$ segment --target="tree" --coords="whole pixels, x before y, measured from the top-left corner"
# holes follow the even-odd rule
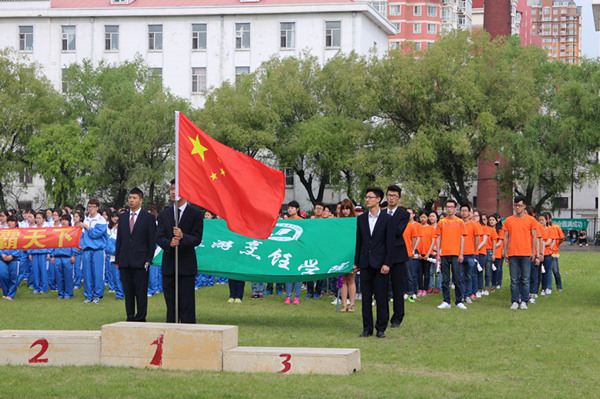
[[[50,83],[42,74],[39,65],[26,62],[16,54],[12,49],[0,50],[0,173],[5,179],[12,174],[23,170],[26,165],[23,161],[28,141],[33,134],[39,132],[43,125],[57,122],[61,117],[61,99]],[[0,207],[6,208],[6,204],[3,186],[0,181]]]

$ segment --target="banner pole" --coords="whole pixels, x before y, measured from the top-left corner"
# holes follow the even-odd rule
[[[180,112],[176,110],[175,115],[175,187],[174,210],[175,227],[178,228],[179,220],[179,210],[178,206],[179,192],[179,118]],[[175,317],[176,323],[180,323],[179,312],[178,313],[179,305],[179,295],[178,272],[179,268],[178,255],[178,250],[179,246],[175,246],[175,251]]]

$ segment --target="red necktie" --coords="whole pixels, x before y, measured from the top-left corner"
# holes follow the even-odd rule
[[[131,216],[129,224],[130,229],[130,233],[132,233],[134,227],[135,221],[135,213],[132,213]]]

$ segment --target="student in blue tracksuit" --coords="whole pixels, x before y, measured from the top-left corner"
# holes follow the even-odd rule
[[[124,297],[124,293],[119,270],[115,267],[115,253],[117,234],[117,228],[119,215],[116,211],[110,212],[110,218],[108,226],[108,237],[105,251],[106,253],[106,273],[109,285],[116,294],[116,299],[122,300]]]
[[[8,300],[12,300],[16,294],[18,273],[18,265],[20,257],[23,251],[21,250],[0,250],[0,285],[3,291],[3,299]],[[7,228],[17,228],[17,218],[13,215],[7,216]]]
[[[82,282],[82,254],[81,241],[78,247],[74,249],[75,262],[73,266],[73,273],[74,289],[77,290],[81,288]],[[72,225],[77,225],[84,220],[84,216],[82,212],[76,211],[71,216],[72,221]]]
[[[50,253],[51,249],[47,248],[28,249],[29,257],[32,263],[32,269],[34,294],[37,293],[41,294],[47,292],[48,292],[48,275],[47,264],[50,257]],[[46,221],[46,215],[44,211],[38,211],[35,215],[36,228],[43,228]]]
[[[83,251],[82,256],[82,267],[84,283],[84,294],[85,298],[84,303],[93,303],[98,304],[104,293],[103,275],[104,263],[104,249],[106,244],[107,234],[107,224],[105,219],[98,213],[99,209],[99,201],[95,198],[91,198],[88,203],[88,215],[83,222],[79,223],[82,228],[81,246]]]
[[[75,262],[74,248],[53,248],[51,255],[51,264],[54,264],[56,275],[56,282],[58,293],[58,299],[63,299],[67,300],[73,298],[73,266]],[[63,215],[60,219],[61,226],[66,227],[71,225],[70,215]]]
[[[21,251],[17,284],[18,287],[23,279],[27,279],[29,288],[33,288],[32,263],[29,257],[29,252],[25,251]],[[18,227],[21,228],[35,228],[35,213],[32,209],[28,209],[23,211],[23,221],[19,222]]]

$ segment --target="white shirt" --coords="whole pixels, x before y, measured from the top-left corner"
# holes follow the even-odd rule
[[[388,208],[388,215],[389,213],[392,217],[393,216],[395,212],[398,208],[397,207],[393,209]]]
[[[188,203],[187,204],[187,200],[180,208],[179,206],[179,218],[178,222],[180,221],[181,217],[181,216],[184,212],[186,208]],[[175,205],[174,207],[174,213],[175,211]],[[175,212],[175,217],[177,216]]]
[[[374,229],[375,226],[379,216],[381,214],[381,210],[380,209],[376,216],[373,216],[369,210],[368,213],[368,219],[370,232],[371,236],[372,236]]]

